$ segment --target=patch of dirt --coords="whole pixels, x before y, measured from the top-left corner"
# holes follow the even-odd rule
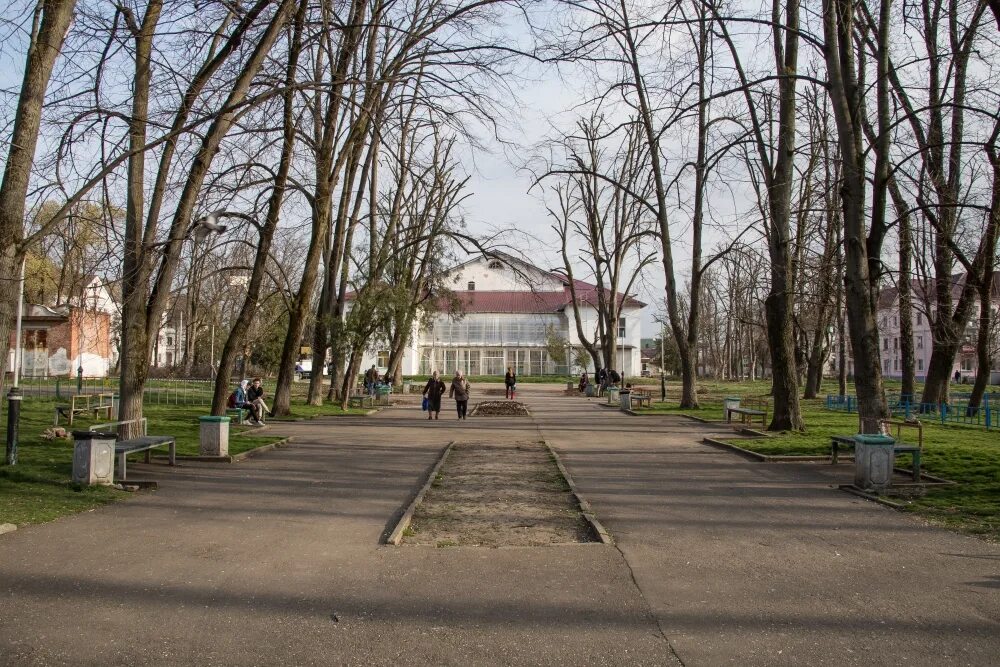
[[[505,444],[466,443],[454,445],[448,458],[416,511],[402,541],[406,545],[451,546],[534,546],[595,541],[588,524],[583,517],[569,487],[543,443],[537,441]]]
[[[524,404],[516,401],[508,400],[502,401],[485,401],[477,404],[470,414],[473,416],[528,416],[529,412]]]

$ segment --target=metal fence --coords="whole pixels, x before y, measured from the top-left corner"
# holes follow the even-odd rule
[[[119,394],[119,378],[74,378],[70,377],[48,378],[28,377],[21,380],[18,385],[26,399],[40,398],[45,399],[64,400],[73,395],[107,393]],[[144,390],[144,402],[154,405],[202,405],[207,406],[211,404],[214,388],[214,380],[192,379],[151,379],[146,382]]]
[[[946,403],[922,403],[911,394],[886,394],[887,404],[891,415],[905,418],[918,417],[923,420],[934,420],[943,423],[955,423],[976,426],[983,426],[987,429],[995,428],[1000,417],[1000,393],[985,393],[978,406],[970,405],[971,394],[967,392],[956,392],[951,394],[950,401]],[[825,407],[830,410],[851,413],[857,412],[857,400],[855,396],[826,395]]]

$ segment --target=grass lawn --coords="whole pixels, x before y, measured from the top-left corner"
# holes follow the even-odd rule
[[[73,443],[65,440],[44,441],[40,434],[52,425],[53,411],[56,401],[48,398],[32,398],[24,401],[20,425],[19,463],[15,466],[0,466],[0,522],[24,525],[49,521],[64,515],[86,510],[125,497],[127,493],[104,487],[74,487],[71,482]],[[176,439],[178,455],[195,455],[199,453],[198,417],[209,412],[204,406],[146,405],[144,413],[148,420],[149,434],[173,435]],[[233,424],[231,428],[230,453],[236,454],[282,439],[266,431],[259,435],[242,435],[252,427]],[[79,418],[74,421],[73,429],[85,429],[96,422],[92,419]],[[295,413],[307,406],[295,405]]]
[[[907,510],[933,521],[994,540],[1000,539],[1000,430],[986,430],[982,427],[948,424],[928,420],[924,422],[924,446],[922,467],[925,472],[957,482],[956,486],[928,487],[922,497],[908,498]],[[733,444],[759,453],[771,455],[829,455],[830,435],[857,433],[857,415],[825,410],[822,400],[802,401],[803,417],[807,430],[803,433],[783,432],[770,438],[732,440]],[[653,403],[652,407],[636,411],[646,414],[687,414],[710,420],[723,420],[721,396],[710,397],[701,400],[701,410],[681,410],[674,403]],[[757,392],[739,391],[731,395],[764,394],[766,390]],[[909,457],[903,455],[900,460],[903,465],[909,466]]]

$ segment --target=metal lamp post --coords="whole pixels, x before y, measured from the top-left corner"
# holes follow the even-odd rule
[[[24,295],[25,271],[25,261],[23,258],[19,282],[19,295],[16,313],[16,326],[15,331],[16,343],[14,353],[13,384],[8,394],[8,410],[6,436],[6,454],[5,461],[7,465],[16,465],[18,457],[18,443],[20,410],[23,397],[19,387],[22,340],[22,322]]]

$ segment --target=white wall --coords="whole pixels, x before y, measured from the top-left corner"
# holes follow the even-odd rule
[[[559,292],[563,291],[562,282],[548,274],[518,265],[513,268],[505,264],[501,269],[489,269],[490,262],[499,261],[480,258],[469,263],[456,268],[448,278],[447,284],[452,290],[467,291],[468,282],[474,281],[476,291],[549,291]]]

